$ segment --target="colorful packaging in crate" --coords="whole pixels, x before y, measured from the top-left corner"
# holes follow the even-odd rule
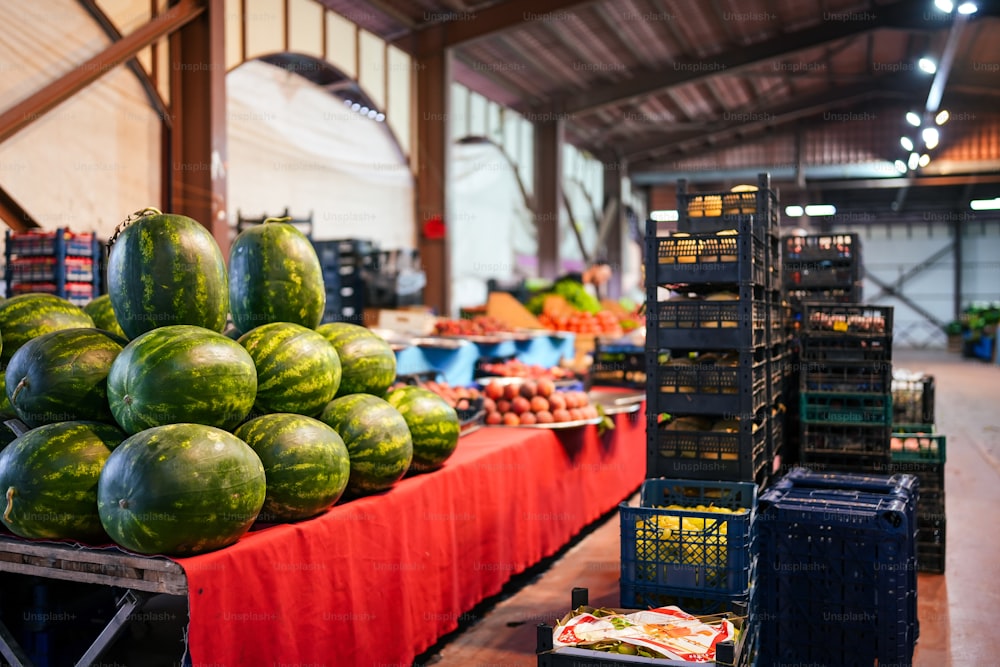
[[[733,622],[723,618],[711,622],[689,614],[676,607],[665,607],[630,614],[612,614],[600,617],[590,613],[578,614],[553,628],[553,646],[558,647],[577,647],[633,655],[640,655],[699,663],[715,661],[716,643],[737,637]]]

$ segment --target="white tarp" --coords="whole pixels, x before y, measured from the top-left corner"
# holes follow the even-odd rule
[[[0,184],[45,230],[66,227],[74,231],[94,231],[105,240],[129,213],[160,202],[160,121],[135,76],[121,65],[0,144]],[[53,0],[41,3],[0,2],[0,54],[0,108],[10,108],[109,45],[108,37],[74,0]]]
[[[449,197],[448,214],[446,219],[451,269],[451,306],[453,315],[457,315],[459,308],[485,304],[487,297],[487,281],[491,278],[506,281],[535,274],[533,270],[519,269],[516,257],[537,255],[537,234],[512,169],[499,148],[489,142],[452,145],[448,189]]]
[[[415,247],[413,176],[385,125],[350,110],[338,98],[297,74],[259,61],[250,61],[227,73],[228,158],[227,163],[228,209],[232,225],[236,224],[238,210],[246,217],[279,214],[287,208],[295,219],[313,215],[313,239],[363,238],[373,240],[386,249]]]

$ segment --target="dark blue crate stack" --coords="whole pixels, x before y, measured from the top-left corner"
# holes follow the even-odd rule
[[[861,303],[863,294],[862,289],[863,270],[861,240],[858,234],[850,233],[786,236],[781,244],[783,289],[789,304],[791,325],[802,324],[802,306],[806,302]]]
[[[770,353],[774,327],[779,326],[776,296],[781,283],[772,268],[778,260],[777,199],[767,174],[760,174],[756,192],[690,194],[684,181],[678,183],[678,234],[657,238],[655,222],[647,222],[646,251],[647,322],[646,341],[647,439],[647,476],[765,483],[771,469],[769,407],[772,403]],[[674,430],[684,416],[711,418],[714,425],[701,431],[689,426]],[[666,287],[694,297],[659,300],[659,289]],[[728,292],[736,297],[729,300],[713,300],[711,292]]]
[[[39,292],[49,293],[68,300],[76,305],[83,306],[103,292],[103,247],[93,232],[74,233],[64,227],[50,231],[38,230],[22,233],[7,231],[5,239],[5,271],[6,293],[7,298],[21,294]]]
[[[804,303],[803,308],[804,322],[799,339],[799,462],[817,469],[847,472],[884,472],[890,460],[889,442],[892,423],[892,307],[848,304]]]
[[[365,278],[368,273],[375,270],[375,250],[371,241],[349,239],[341,240],[312,241],[321,265],[326,291],[326,304],[322,322],[347,322],[362,325],[365,305]]]
[[[756,594],[760,629],[759,664],[875,665],[911,665],[917,634],[914,570],[914,501],[908,492],[885,487],[865,490],[814,488],[779,483],[764,493],[759,500],[757,523],[758,565]]]
[[[621,606],[628,608],[641,608],[675,605],[690,613],[707,614],[726,612],[747,612],[754,577],[753,530],[757,499],[757,485],[747,482],[718,482],[661,478],[647,480],[642,484],[639,507],[631,507],[624,503],[619,506],[621,539]],[[700,505],[745,511],[738,513],[718,513],[695,509]]]

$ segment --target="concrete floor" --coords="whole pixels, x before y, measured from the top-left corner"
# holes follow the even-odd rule
[[[895,350],[895,367],[922,371],[935,377],[938,432],[948,435],[946,478],[947,544],[946,575],[919,574],[918,598],[921,633],[913,665],[920,667],[994,667],[1000,664],[1000,633],[993,631],[994,613],[1000,606],[1000,525],[992,511],[1000,505],[1000,367],[942,352]],[[459,630],[419,659],[418,663],[440,667],[535,667],[536,624],[551,623],[569,611],[571,589],[575,586],[589,587],[591,604],[598,606],[619,606],[619,520],[615,511],[551,562],[543,564],[512,582],[508,591],[466,615],[468,627]]]

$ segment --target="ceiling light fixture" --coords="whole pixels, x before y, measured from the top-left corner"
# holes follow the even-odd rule
[[[936,8],[945,13],[951,13],[954,8],[954,3],[950,0],[935,0],[934,4]]]
[[[929,128],[924,128],[921,134],[926,147],[929,149],[933,149],[939,144],[939,133],[936,127],[927,127]]]
[[[900,143],[904,150],[909,151],[914,151],[914,142],[908,137],[904,136],[900,138]]]
[[[786,206],[785,212],[788,217],[800,217],[804,214],[804,210],[802,206],[794,205]]]
[[[385,119],[385,115],[380,112],[375,116],[375,120],[378,122],[383,122]]]
[[[911,111],[906,113],[906,121],[911,125],[915,127],[919,127],[921,123],[921,117],[915,112]]]
[[[941,111],[938,111],[938,115],[934,116],[934,122],[939,125],[943,125],[948,122],[948,119],[951,118],[951,114],[949,114],[947,109],[941,109]]]
[[[650,213],[650,219],[657,222],[669,222],[676,221],[680,218],[677,210],[655,210]]]
[[[922,168],[926,167],[930,163],[931,159],[930,155],[925,153],[925,154],[921,155],[918,161],[918,165]]]
[[[964,15],[970,15],[977,12],[978,7],[974,2],[968,1],[964,2],[958,6],[958,13]]]
[[[836,214],[836,207],[832,205],[809,205],[804,208],[807,216],[831,216]]]
[[[914,170],[918,168],[919,164],[919,155],[914,152],[910,154],[907,164],[910,170]]]
[[[969,207],[973,210],[1000,210],[1000,196],[993,199],[972,200]]]
[[[937,66],[935,62],[929,58],[925,57],[919,59],[918,63],[918,67],[924,72],[930,74],[934,74],[937,70]]]
[[[908,169],[906,163],[899,159],[897,159],[894,164],[897,171],[901,174],[905,174]]]

